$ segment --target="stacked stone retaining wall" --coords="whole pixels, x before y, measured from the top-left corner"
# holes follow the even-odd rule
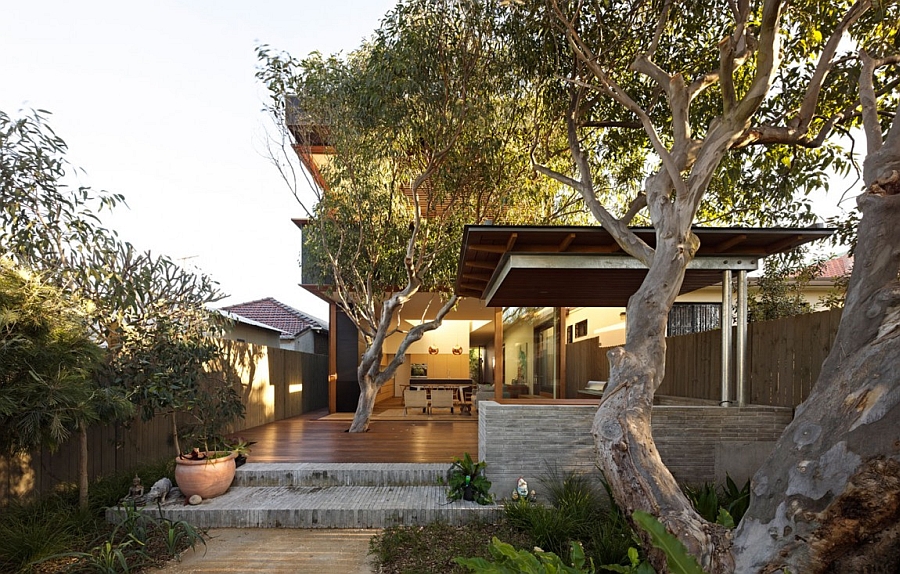
[[[653,407],[653,436],[663,460],[680,483],[694,485],[709,482],[723,483],[727,472],[739,485],[750,478],[774,446],[775,442],[792,418],[792,409],[784,407],[758,406],[739,407],[660,405]],[[597,407],[592,405],[540,405],[502,404],[492,401],[479,402],[479,457],[488,463],[487,470],[494,494],[500,497],[509,497],[519,476],[524,477],[532,488],[540,491],[538,479],[552,469],[560,471],[596,472],[595,446],[590,431]]]

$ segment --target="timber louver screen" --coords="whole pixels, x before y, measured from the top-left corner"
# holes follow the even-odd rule
[[[720,328],[721,314],[721,305],[717,303],[704,303],[702,304],[675,304],[670,311],[668,319],[667,336],[676,336],[702,332]]]

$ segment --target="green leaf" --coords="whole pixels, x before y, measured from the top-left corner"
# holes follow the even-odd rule
[[[640,561],[639,554],[637,549],[633,547],[628,547],[628,557],[630,562],[632,566],[638,565]]]
[[[718,516],[716,522],[726,528],[733,529],[735,526],[734,520],[730,513],[724,508],[719,508]]]
[[[668,567],[673,574],[705,574],[694,557],[689,554],[685,546],[662,525],[655,517],[644,511],[635,511],[632,515],[636,523],[644,529],[650,537],[653,545],[665,553]]]

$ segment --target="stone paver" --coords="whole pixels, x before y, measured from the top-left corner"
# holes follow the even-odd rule
[[[229,573],[280,574],[311,573],[370,574],[374,572],[367,553],[369,540],[380,531],[375,530],[229,529],[211,529],[205,548],[202,544],[195,550],[188,550],[181,558],[181,562],[173,562],[156,572],[167,574],[216,574]]]
[[[205,573],[315,573],[368,574],[372,572],[368,551],[369,539],[386,526],[424,524],[439,520],[452,524],[462,524],[477,520],[491,521],[498,518],[503,510],[497,505],[484,506],[464,501],[447,502],[446,487],[437,483],[446,473],[447,465],[333,463],[329,464],[260,464],[247,464],[238,470],[234,485],[224,495],[206,500],[195,506],[185,505],[183,499],[171,500],[160,508],[167,519],[182,520],[208,531],[210,536],[206,546],[187,551],[180,562],[169,565],[161,571],[172,574]],[[106,518],[115,522],[119,510],[108,509]],[[156,506],[147,506],[143,512],[158,513]]]
[[[481,506],[474,502],[461,501],[447,502],[445,486],[318,487],[280,487],[233,487],[223,495],[207,500],[196,506],[184,505],[183,499],[171,501],[161,507],[164,517],[173,520],[182,520],[201,528],[381,528],[397,525],[420,525],[440,520],[449,524],[463,524],[477,520],[496,520],[502,511],[498,505]],[[144,512],[157,513],[156,508],[147,507]]]

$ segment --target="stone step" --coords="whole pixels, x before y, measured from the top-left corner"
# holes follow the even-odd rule
[[[430,486],[439,485],[446,476],[449,463],[418,464],[410,463],[247,463],[236,470],[233,486],[244,487],[263,486],[267,487],[286,486],[303,487],[362,486]]]
[[[182,520],[200,528],[341,528],[364,529],[383,528],[398,525],[422,525],[436,521],[459,525],[475,521],[495,521],[501,517],[502,507],[495,505],[480,505],[474,502],[460,501],[448,502],[444,486],[335,486],[329,487],[307,486],[245,487],[235,486],[223,495],[205,500],[197,506],[185,505],[183,498],[168,501],[159,508],[146,506],[145,512],[156,514],[161,510],[163,516],[171,520]],[[109,509],[106,518],[114,523],[121,519],[123,511],[119,509]]]

